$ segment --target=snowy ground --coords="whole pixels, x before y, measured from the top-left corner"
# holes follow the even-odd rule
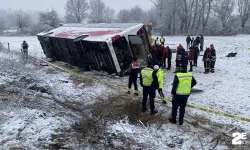
[[[115,148],[136,149],[173,149],[203,149],[209,149],[215,145],[217,139],[220,139],[216,149],[229,149],[227,142],[233,138],[226,139],[222,137],[218,138],[219,134],[235,128],[239,131],[242,127],[246,132],[250,132],[250,127],[248,123],[218,116],[187,108],[187,119],[183,127],[173,125],[168,123],[167,118],[170,112],[170,103],[167,107],[158,102],[156,106],[160,112],[155,118],[148,115],[141,115],[139,111],[135,113],[133,110],[135,100],[140,106],[140,98],[134,98],[130,96],[123,96],[116,98],[117,95],[124,95],[125,91],[118,91],[109,87],[70,75],[48,66],[41,66],[39,61],[31,59],[27,62],[24,62],[19,55],[14,52],[20,52],[20,45],[24,39],[29,43],[30,47],[29,55],[39,58],[44,58],[39,42],[35,37],[0,37],[0,41],[5,46],[9,42],[11,52],[0,51],[0,63],[1,67],[0,78],[0,148],[5,149],[15,148],[32,149],[58,149],[62,148],[83,149],[87,147],[95,149]],[[196,88],[203,89],[203,93],[195,94],[191,95],[188,103],[204,107],[250,118],[250,96],[248,90],[250,87],[250,79],[247,75],[250,73],[249,64],[250,60],[248,50],[250,46],[248,40],[250,36],[241,35],[233,37],[205,37],[205,47],[213,43],[217,51],[216,74],[203,75],[203,65],[200,57],[199,59],[198,66],[193,73],[198,83]],[[170,71],[166,71],[164,94],[170,98],[171,83],[174,76],[174,67]],[[127,85],[127,78],[113,79],[88,72],[84,74],[112,83],[117,83],[123,85]],[[175,47],[181,42],[184,46],[185,37],[166,37],[166,44]],[[124,100],[128,103],[134,104],[128,108],[133,113],[127,112],[119,114],[115,110],[122,105],[118,102]],[[101,113],[94,112],[91,108],[94,108],[101,101]],[[224,57],[230,52],[238,52],[236,58],[230,58]],[[98,120],[95,125],[89,123],[97,116]],[[65,67],[71,67],[70,66],[57,62],[58,65]],[[92,132],[91,127],[102,124]],[[114,104],[108,101],[114,97]],[[110,109],[112,118],[107,110]],[[207,128],[213,130],[207,132]],[[174,58],[171,63],[174,65]],[[240,149],[242,147],[234,147]]]

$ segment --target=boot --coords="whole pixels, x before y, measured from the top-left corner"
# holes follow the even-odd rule
[[[144,114],[147,110],[147,108],[143,108],[142,111]]]
[[[179,119],[179,125],[183,125],[183,119]]]
[[[167,104],[167,102],[163,100],[162,102],[163,104]]]
[[[130,94],[130,91],[128,91],[127,94]]]
[[[157,110],[153,110],[152,112],[151,110],[151,115],[153,115],[159,112]]]
[[[139,94],[138,93],[134,93],[135,96],[139,96]]]
[[[204,74],[208,74],[209,73],[209,69],[205,69],[205,70]]]
[[[169,118],[169,122],[174,124],[178,123],[176,121],[176,119]]]

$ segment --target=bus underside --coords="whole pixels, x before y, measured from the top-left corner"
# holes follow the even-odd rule
[[[113,58],[110,51],[110,48],[106,42],[87,41],[81,40],[83,39],[78,40],[59,38],[55,37],[43,36],[37,36],[40,42],[46,57],[50,58],[56,61],[62,61],[78,67],[83,68],[87,70],[95,70],[99,71],[102,70],[107,72],[111,74],[114,73],[123,73],[128,69],[133,57],[138,57],[138,61],[140,62],[142,66],[146,66],[147,54],[149,53],[150,47],[146,31],[142,28],[142,32],[138,35],[129,35],[126,39],[124,36],[117,39],[117,40],[113,41],[112,46],[115,52],[116,59]],[[115,66],[115,62],[117,59],[121,72],[118,72]]]

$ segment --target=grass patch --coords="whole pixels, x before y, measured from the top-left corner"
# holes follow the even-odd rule
[[[47,69],[46,74],[56,74],[56,71],[53,69]]]

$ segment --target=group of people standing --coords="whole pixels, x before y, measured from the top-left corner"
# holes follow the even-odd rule
[[[198,47],[200,44],[200,51],[203,51],[204,42],[204,38],[203,35],[197,36],[196,36],[195,40],[193,36],[192,39],[189,34],[186,39],[187,45],[187,49],[188,49],[193,46],[197,45]]]
[[[165,74],[163,70],[157,65],[153,65],[152,62],[149,61],[146,68],[143,68],[140,72],[140,66],[138,62],[136,57],[134,57],[132,62],[130,66],[129,87],[130,90],[131,88],[132,83],[134,83],[135,91],[134,95],[138,96],[137,77],[139,73],[140,75],[140,85],[142,86],[143,90],[142,107],[142,111],[143,113],[147,111],[148,110],[147,105],[147,100],[149,96],[151,115],[158,113],[158,112],[155,108],[154,102],[156,95],[156,90],[158,90],[160,97],[164,97],[162,90],[164,86],[164,78]],[[191,92],[191,88],[196,85],[196,81],[191,72],[187,72],[186,70],[182,70],[181,72],[177,72],[174,79],[171,93],[173,97],[172,102],[172,111],[171,116],[169,119],[170,123],[176,124],[177,112],[178,108],[180,108],[179,115],[179,125],[182,125],[183,123],[185,111],[185,106],[186,108],[188,98]],[[128,95],[132,92],[128,91]],[[164,104],[166,104],[166,101],[163,101]]]
[[[169,47],[169,46],[164,47],[165,42],[165,38],[162,36],[161,35],[160,42],[159,44],[159,38],[157,37],[152,46],[152,48],[150,54],[148,56],[148,62],[151,62],[152,65],[157,65],[168,70],[172,69],[171,68],[172,52],[172,51]],[[167,61],[167,65],[166,63]]]
[[[164,78],[165,74],[162,68],[169,70],[171,67],[172,50],[167,46],[166,48],[164,45],[166,40],[162,37],[156,39],[148,56],[148,62],[147,67],[140,70],[140,65],[137,61],[137,57],[134,57],[129,70],[130,74],[129,79],[129,84],[128,86],[130,90],[133,83],[135,90],[134,95],[138,96],[138,91],[137,82],[138,74],[140,74],[140,85],[143,87],[142,110],[143,113],[148,110],[147,105],[147,100],[149,96],[151,115],[157,114],[155,113],[159,112],[155,109],[154,100],[156,96],[156,92],[158,89],[159,96],[164,97],[162,90],[164,86]],[[176,61],[176,66],[175,75],[171,92],[172,96],[172,111],[171,116],[168,121],[175,124],[177,123],[177,111],[179,108],[179,124],[182,125],[183,121],[188,98],[191,92],[191,88],[196,85],[196,81],[192,74],[193,66],[197,66],[197,61],[201,51],[203,50],[204,39],[202,35],[199,38],[198,35],[194,41],[194,38],[189,41],[190,36],[188,36],[187,41],[187,47],[189,51],[185,51],[184,47],[180,43],[177,48]],[[203,57],[204,64],[205,70],[204,74],[215,72],[214,67],[216,59],[216,52],[213,44],[211,44],[210,47],[205,50]],[[190,69],[191,70],[187,71],[188,64],[190,64]],[[167,69],[166,66],[166,58],[168,63]],[[162,102],[166,105],[166,100]],[[128,94],[131,93],[129,89]],[[159,44],[158,39],[160,42]]]

